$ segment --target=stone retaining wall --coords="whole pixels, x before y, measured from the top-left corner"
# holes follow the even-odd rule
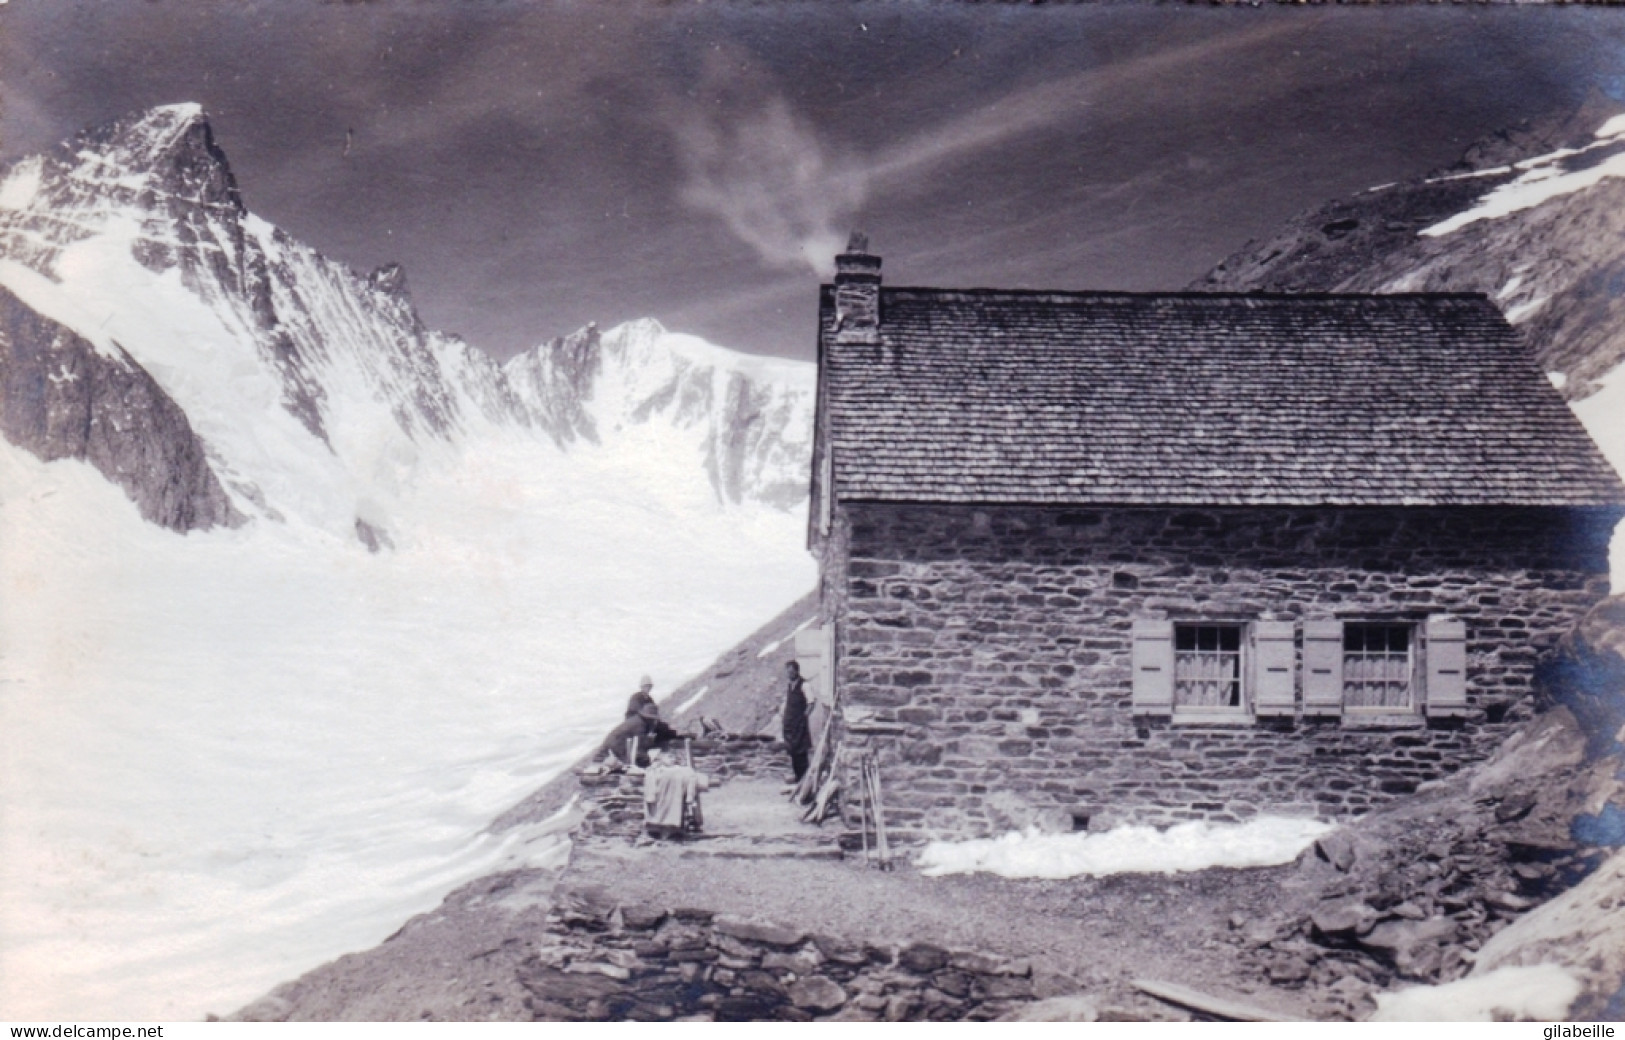
[[[856,761],[869,750],[879,755],[888,825],[902,840],[985,835],[1035,823],[1048,829],[1096,828],[1124,820],[1240,819],[1264,812],[1350,817],[1486,755],[1526,713],[1536,666],[1607,588],[1607,541],[1613,516],[1579,510],[1348,508],[1082,509],[844,504],[824,550],[824,611],[837,620],[846,825],[858,825]],[[1467,624],[1468,714],[1456,723],[1388,719],[1389,729],[1291,715],[1224,726],[1190,726],[1132,713],[1130,632],[1135,618],[1203,620],[1420,619],[1437,612],[1460,618]]]
[[[777,924],[699,910],[622,903],[601,888],[559,894],[535,955],[525,963],[519,979],[532,995],[526,1004],[539,1020],[874,1021],[993,1019],[1040,998],[1073,989],[1068,979],[1034,975],[1029,963],[921,943],[900,947],[852,943]]]

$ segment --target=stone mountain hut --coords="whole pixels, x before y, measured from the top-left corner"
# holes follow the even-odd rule
[[[1625,488],[1492,303],[1471,294],[1320,295],[1052,292],[882,287],[879,260],[857,235],[821,294],[818,398],[808,538],[820,565],[824,641],[809,663],[834,699],[848,825],[856,826],[859,758],[878,755],[888,829],[907,840],[985,836],[1023,825],[1072,830],[1127,821],[1238,820],[1262,813],[1349,817],[1486,756],[1528,709],[1536,667],[1583,612],[1607,593],[1609,533],[1625,512]]]

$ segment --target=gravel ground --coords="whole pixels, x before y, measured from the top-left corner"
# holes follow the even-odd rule
[[[1235,947],[1227,943],[1233,916],[1250,921],[1266,918],[1283,891],[1297,884],[1295,867],[1211,871],[1182,875],[1124,875],[1101,879],[1015,880],[982,874],[928,878],[907,865],[886,873],[856,860],[775,859],[766,861],[713,856],[668,847],[622,848],[593,847],[578,850],[560,886],[601,886],[627,900],[701,908],[788,923],[808,931],[882,945],[924,941],[943,946],[1031,959],[1036,970],[1063,977],[1050,984],[1093,995],[1097,1002],[1161,1013],[1165,1008],[1131,989],[1130,980],[1147,977],[1176,982],[1290,1015],[1303,1014],[1302,997],[1295,992],[1261,990],[1235,963]]]

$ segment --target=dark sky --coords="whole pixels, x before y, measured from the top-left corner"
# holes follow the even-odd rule
[[[132,0],[12,0],[0,9],[0,160],[41,151],[81,127],[160,103],[201,101],[253,210],[359,272],[391,260],[404,262],[423,318],[502,356],[594,320],[606,325],[644,315],[736,348],[808,357],[819,271],[851,227],[867,229],[891,284],[1120,289],[1178,288],[1291,214],[1330,198],[1446,165],[1485,132],[1571,110],[1593,89],[1625,99],[1625,10],[1506,7],[1330,8],[864,3],[593,5],[577,3]]]

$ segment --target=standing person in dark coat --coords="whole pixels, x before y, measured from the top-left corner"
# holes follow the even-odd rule
[[[807,771],[812,742],[808,702],[798,663],[792,660],[786,663],[787,691],[783,714],[783,735],[791,760],[795,781],[799,782]]]

